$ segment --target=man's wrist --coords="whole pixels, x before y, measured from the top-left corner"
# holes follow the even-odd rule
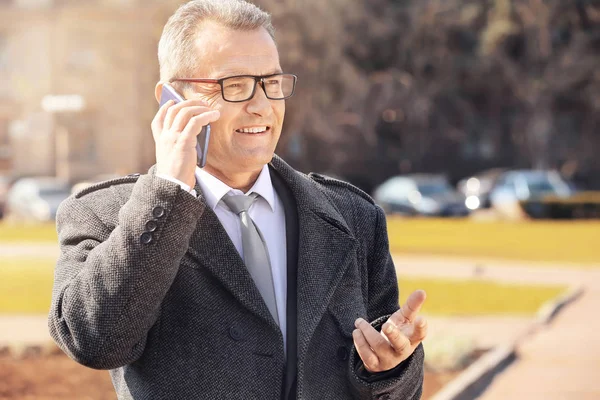
[[[405,366],[407,360],[404,360],[397,365],[393,368],[385,371],[377,372],[371,372],[367,370],[363,362],[359,357],[355,366],[355,371],[357,376],[364,381],[370,383],[382,380],[384,380],[396,377],[401,373]]]
[[[168,180],[179,185],[185,191],[195,196],[197,196],[197,194],[195,190],[189,185],[183,182],[178,179],[168,175],[158,173],[160,174],[156,174],[157,177]]]

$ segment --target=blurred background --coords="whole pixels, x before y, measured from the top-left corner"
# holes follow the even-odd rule
[[[431,320],[424,399],[439,395],[466,370],[500,347],[509,345],[511,362],[467,398],[600,398],[600,383],[589,374],[600,369],[600,341],[585,335],[584,319],[600,306],[600,156],[600,0],[257,0],[253,2],[272,13],[283,69],[300,77],[296,95],[288,101],[285,125],[277,153],[300,171],[322,173],[353,183],[371,195],[387,214],[390,245],[398,271],[402,298],[415,288],[425,288],[430,296],[424,311]],[[53,267],[59,252],[53,218],[60,203],[73,192],[99,181],[132,173],[144,173],[154,162],[154,145],[149,124],[158,108],[153,91],[158,78],[157,45],[164,24],[182,0],[0,0],[0,399],[114,399],[107,373],[79,367],[49,344],[45,318],[49,306]],[[531,379],[542,379],[572,373],[571,385],[555,379],[544,393],[524,392]],[[547,358],[553,347],[564,347],[566,353]],[[582,353],[585,359],[564,363]]]

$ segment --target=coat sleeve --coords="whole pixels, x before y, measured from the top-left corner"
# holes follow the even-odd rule
[[[362,362],[354,346],[349,357],[349,377],[355,393],[355,397],[359,399],[374,399],[417,400],[421,398],[424,372],[424,353],[422,343],[415,350],[412,355],[393,370],[377,374],[366,374]],[[368,298],[367,313],[372,325],[378,330],[398,308],[398,287],[395,269],[390,253],[385,215],[380,207],[376,206],[376,220],[374,238],[367,255],[368,271]]]
[[[204,205],[176,184],[150,174],[141,176],[134,185],[130,198],[122,207],[110,187],[79,197],[71,197],[62,204],[57,215],[57,226],[61,253],[56,265],[52,301],[48,319],[50,333],[61,349],[77,362],[96,369],[110,369],[117,368],[137,360],[143,353],[148,332],[158,318],[161,303],[177,274],[180,261],[188,248],[189,240],[204,209]],[[110,226],[102,220],[118,213],[117,226]]]

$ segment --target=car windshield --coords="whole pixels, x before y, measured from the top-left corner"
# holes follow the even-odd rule
[[[534,177],[528,177],[527,182],[530,193],[535,194],[556,193],[556,189],[554,185],[550,181],[547,176],[538,176]]]
[[[447,183],[441,182],[432,182],[430,183],[418,183],[418,189],[422,196],[433,196],[446,193],[452,190]]]

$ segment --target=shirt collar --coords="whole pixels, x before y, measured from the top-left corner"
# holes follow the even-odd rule
[[[195,175],[206,201],[207,205],[214,211],[223,196],[231,191],[240,192],[233,189],[223,182],[201,168],[197,167]],[[246,194],[255,193],[259,194],[262,198],[266,200],[272,211],[275,211],[275,200],[274,191],[267,163],[262,169],[255,183]]]

